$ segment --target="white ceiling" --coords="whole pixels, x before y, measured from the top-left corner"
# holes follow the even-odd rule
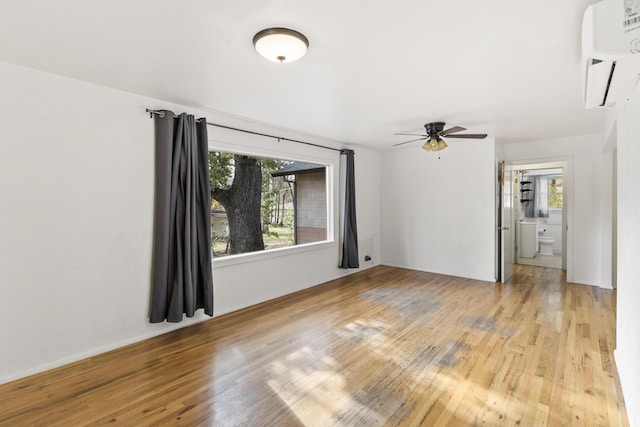
[[[423,131],[422,124],[438,120],[468,128],[470,132],[487,132],[499,142],[523,141],[600,132],[603,120],[603,110],[586,110],[581,102],[580,29],[583,11],[591,0],[540,0],[528,2],[509,0],[404,0],[392,1],[370,0],[188,0],[114,0],[104,1],[74,0],[1,0],[0,29],[0,60],[5,61],[190,106],[232,114],[331,139],[384,149],[407,138],[393,133]],[[251,42],[255,32],[271,26],[286,26],[303,32],[311,42],[307,56],[296,62],[283,65],[265,60],[256,53]]]

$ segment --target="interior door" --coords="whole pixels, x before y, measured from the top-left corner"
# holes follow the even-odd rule
[[[498,234],[500,267],[499,268],[499,281],[505,283],[511,278],[513,270],[514,249],[512,232],[513,226],[513,169],[511,165],[506,165],[503,160],[499,165],[499,175],[500,179],[499,194],[500,205],[498,219]]]

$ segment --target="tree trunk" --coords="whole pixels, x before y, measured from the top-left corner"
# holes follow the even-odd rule
[[[274,216],[274,223],[278,225],[280,225],[280,191],[278,187],[278,192],[276,196],[276,206]]]
[[[226,211],[229,228],[229,254],[236,254],[264,250],[261,222],[261,184],[262,180],[261,167],[255,158],[239,155],[234,155],[234,167],[235,171],[232,186],[227,190],[216,188],[212,190],[212,197],[223,205]]]

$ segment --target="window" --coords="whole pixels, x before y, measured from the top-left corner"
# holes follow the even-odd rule
[[[214,151],[209,153],[211,193],[212,197],[211,214],[211,232],[214,256],[219,257],[230,255],[274,249],[327,240],[327,165],[279,159],[257,157],[234,153]]]
[[[563,178],[560,176],[548,176],[548,204],[550,208],[562,209],[563,205]]]

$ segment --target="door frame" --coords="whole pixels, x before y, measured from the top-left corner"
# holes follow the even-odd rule
[[[496,172],[497,171],[495,194],[496,196],[496,232],[495,236],[496,242],[496,282],[505,283],[511,278],[515,259],[514,240],[514,224],[513,211],[514,197],[513,174],[514,172],[513,165],[503,160],[497,162]],[[505,176],[508,176],[510,190],[505,194]],[[505,197],[508,197],[508,218],[505,218]],[[511,264],[511,268],[505,268],[506,260]],[[507,243],[505,245],[505,236]]]
[[[556,158],[547,158],[524,160],[515,160],[511,162],[514,172],[519,170],[530,169],[559,168],[563,169],[563,234],[562,253],[563,263],[562,267],[566,272],[566,280],[573,283],[574,277],[574,264],[573,260],[574,246],[574,239],[572,227],[573,219],[573,157],[558,157]]]

